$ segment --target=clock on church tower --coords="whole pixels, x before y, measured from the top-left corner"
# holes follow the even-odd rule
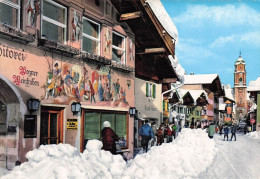
[[[245,70],[246,65],[245,60],[241,57],[241,53],[239,57],[235,62],[235,65],[234,80],[235,101],[237,105],[236,110],[236,115],[237,119],[242,120],[243,120],[246,114],[246,109],[247,103],[246,99],[247,95],[246,76],[246,68]]]

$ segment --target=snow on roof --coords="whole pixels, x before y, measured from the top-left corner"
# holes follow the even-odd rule
[[[177,45],[178,39],[178,32],[176,27],[169,15],[165,9],[163,5],[160,0],[146,0],[146,1],[150,6],[152,10],[156,16],[157,18],[161,23],[164,28],[169,34],[176,42]]]
[[[175,54],[175,57],[171,56],[173,55],[169,55],[168,57],[171,63],[171,64],[175,71],[177,76],[178,76],[180,82],[183,82],[184,80],[185,71],[184,69],[180,64],[177,56]]]
[[[239,57],[236,61],[235,63],[236,65],[241,63],[244,64],[245,64],[245,60],[240,56]]]
[[[184,75],[184,83],[185,85],[190,84],[211,84],[218,76],[218,74],[201,74],[197,75]]]
[[[222,102],[220,103],[219,104],[219,110],[220,110],[224,111],[226,106],[226,104]]]
[[[181,92],[182,97],[186,95],[188,92],[196,103],[197,98],[198,99],[203,93],[208,101],[208,97],[206,92],[204,91],[206,90],[192,90],[180,89],[180,94]]]
[[[225,97],[233,101],[235,101],[234,98],[234,96],[233,89],[228,89],[224,88],[225,93]]]
[[[258,77],[255,81],[251,81],[249,82],[249,86],[247,87],[247,91],[250,91],[248,92],[253,91],[260,91],[260,77]]]

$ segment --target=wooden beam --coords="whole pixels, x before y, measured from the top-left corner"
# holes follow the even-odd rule
[[[162,82],[165,83],[175,83],[177,80],[177,78],[163,78]]]
[[[145,51],[143,52],[135,53],[138,54],[161,54],[166,52],[165,48],[151,48],[149,49],[145,49]]]
[[[138,18],[142,16],[144,14],[140,11],[135,12],[122,14],[121,15],[119,19],[119,21],[124,21]]]

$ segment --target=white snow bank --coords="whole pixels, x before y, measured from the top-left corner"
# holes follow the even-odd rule
[[[102,146],[101,142],[97,140],[90,140],[87,145],[86,149],[83,153],[79,153],[76,148],[73,147],[68,144],[50,145],[40,146],[40,148],[27,153],[26,157],[29,160],[20,166],[15,167],[12,172],[2,177],[4,179],[84,179],[131,179],[162,178],[166,179],[179,178],[184,178],[197,176],[207,168],[212,162],[216,152],[214,140],[208,138],[207,134],[204,130],[198,129],[183,129],[176,140],[172,143],[164,144],[160,146],[151,147],[151,149],[148,153],[139,155],[127,164],[120,155],[113,155],[107,151],[101,150]]]
[[[247,133],[246,136],[256,139],[260,139],[260,132],[259,131],[255,131],[253,132]]]
[[[70,179],[85,178],[83,179],[103,178],[108,179],[121,178],[126,166],[126,163],[120,155],[113,156],[110,152],[101,150],[102,146],[101,142],[97,140],[92,140],[88,142],[86,149],[83,154],[79,153],[77,149],[68,144],[50,145],[42,146],[38,149],[28,152],[26,156],[29,161],[24,163],[21,166],[15,167],[13,171],[9,174],[4,176],[3,179],[66,179]]]
[[[206,169],[212,162],[216,153],[215,143],[213,139],[209,139],[207,134],[204,130],[198,129],[194,130],[190,129],[183,129],[178,138],[171,143],[165,143],[160,146],[156,147],[152,147],[148,153],[143,155],[139,155],[129,163],[127,168],[124,174],[128,178],[162,178],[166,179],[190,177],[198,176],[202,172],[206,170]]]

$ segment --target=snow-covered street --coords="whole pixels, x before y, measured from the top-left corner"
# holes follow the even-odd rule
[[[215,134],[214,136],[214,140],[216,143],[216,147],[218,148],[218,152],[212,164],[208,168],[207,170],[199,175],[198,178],[203,179],[215,178],[242,179],[248,178],[249,179],[260,179],[260,139],[255,139],[249,136],[245,136],[241,133],[242,134],[237,134],[237,141],[223,141],[223,135]]]
[[[100,150],[102,146],[101,142],[97,140],[93,140],[87,145],[87,149],[81,154],[73,147],[67,144],[43,146],[27,154],[28,161],[19,166],[14,168],[13,171],[6,175],[4,174],[4,170],[0,170],[0,176],[4,179],[54,179],[95,178],[106,179],[110,178],[136,179],[152,179],[163,178],[167,179],[178,178],[201,179],[210,179],[208,178],[221,179],[225,178],[232,179],[242,179],[246,178],[253,179],[260,179],[260,138],[258,133],[252,133],[252,135],[237,134],[237,141],[223,141],[223,135],[215,134],[213,140],[209,139],[205,130],[197,129],[183,129],[178,138],[171,143],[161,145],[161,146],[152,147],[148,153],[138,155],[126,164],[120,155],[113,156],[110,152]]]

